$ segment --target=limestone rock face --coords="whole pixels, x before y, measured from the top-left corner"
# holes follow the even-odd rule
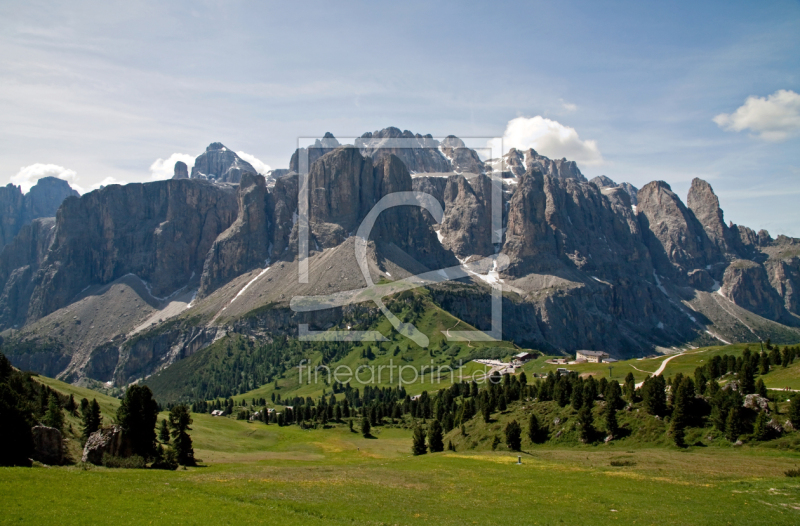
[[[49,465],[60,465],[63,461],[62,433],[57,429],[40,425],[35,426],[31,429],[34,445],[34,459]]]
[[[512,147],[504,157],[506,169],[510,171],[514,177],[519,178],[534,165],[537,165],[542,174],[565,179],[574,179],[583,182],[587,181],[574,161],[569,161],[566,159],[559,159],[553,160],[541,155],[532,148],[525,151],[520,151]],[[492,164],[495,162],[491,160],[486,162]]]
[[[594,178],[589,181],[602,189],[607,188],[620,188],[628,194],[631,205],[635,206],[638,205],[638,189],[629,183],[625,182],[618,184],[608,177],[603,175]]]
[[[39,269],[45,258],[55,236],[55,218],[40,218],[23,227],[12,243],[6,246],[0,254],[0,326],[5,327],[19,326],[24,323],[30,298],[33,291],[33,277]]]
[[[191,179],[205,179],[236,184],[240,182],[242,175],[247,172],[254,174],[257,173],[256,169],[247,162],[243,160],[234,152],[225,147],[222,143],[216,142],[209,145],[204,153],[197,157],[191,172]]]
[[[352,147],[342,147],[325,155],[311,165],[308,177],[309,197],[309,229],[319,246],[323,248],[337,246],[348,236],[355,233],[361,221],[375,202],[375,191],[372,158],[362,157],[357,149]]]
[[[553,269],[557,267],[556,248],[556,239],[547,222],[547,196],[545,192],[545,177],[537,165],[528,170],[522,177],[510,201],[509,206],[506,236],[503,252],[510,257],[510,273],[521,276],[530,271]]]
[[[451,172],[452,168],[450,162],[439,150],[439,142],[432,138],[431,134],[425,135],[415,134],[407,130],[401,131],[393,126],[378,131],[365,133],[356,141],[355,146],[361,150],[361,154],[373,158],[374,164],[378,164],[380,160],[391,155],[398,157],[406,167],[409,172],[414,173]],[[399,145],[392,139],[400,139],[407,140]]]
[[[475,151],[467,147],[463,141],[457,137],[450,135],[443,140],[441,144],[441,151],[450,162],[451,170],[462,173],[482,174],[485,170],[484,164]]]
[[[56,218],[55,238],[41,267],[33,278],[34,292],[27,310],[29,319],[37,319],[68,304],[71,298],[91,284],[106,284],[130,273],[147,282],[150,292],[156,297],[166,296],[189,283],[194,276],[200,276],[207,253],[217,236],[231,225],[237,216],[236,189],[195,180],[167,180],[143,184],[113,185],[77,198],[66,199]]]
[[[768,260],[765,264],[768,274],[772,286],[783,300],[785,308],[790,312],[800,315],[800,257],[796,256],[794,257]]]
[[[173,179],[184,179],[189,178],[189,174],[187,165],[181,161],[177,161],[174,167],[174,174]]]
[[[712,188],[707,182],[694,177],[687,199],[687,204],[689,208],[703,227],[709,239],[721,253],[733,252],[734,247],[732,235],[724,221],[723,212],[719,205],[719,201]]]
[[[290,241],[292,234],[296,229],[298,202],[298,174],[292,172],[276,179],[271,194],[272,216],[272,223],[273,227],[272,236],[273,249],[270,255],[271,259],[275,260],[291,248]]]
[[[485,175],[481,174],[468,181],[463,175],[453,175],[448,178],[443,198],[446,204],[446,213],[440,231],[443,238],[443,245],[449,249],[461,259],[467,258],[472,255],[488,256],[494,253],[494,248],[492,242],[492,227],[491,204],[492,182],[490,178]]]
[[[317,139],[312,147],[306,148],[300,148],[295,151],[290,159],[289,172],[307,173],[316,160],[339,147],[340,143],[330,132],[326,132],[322,140]]]
[[[132,448],[129,440],[125,435],[124,430],[119,425],[113,425],[108,427],[104,427],[91,435],[88,439],[85,445],[81,461],[85,463],[88,462],[97,465],[102,465],[102,456],[106,453],[112,456],[116,456],[126,458],[132,456]]]
[[[65,198],[79,195],[77,191],[73,190],[66,181],[55,177],[43,177],[36,183],[28,193],[23,195],[20,187],[10,184],[4,187],[0,187],[0,248],[10,243],[23,226],[38,218],[55,216],[57,210]]]
[[[205,261],[198,296],[203,297],[234,278],[253,269],[266,266],[269,259],[268,251],[271,237],[271,218],[268,209],[268,196],[265,178],[260,175],[245,173],[242,177],[238,191],[238,215],[236,221],[215,240]]]
[[[761,265],[749,260],[735,260],[725,271],[721,292],[729,299],[739,306],[766,318],[775,321],[782,319],[784,311],[783,301],[770,284],[765,268]]]
[[[644,186],[638,193],[639,204],[637,209],[642,228],[646,235],[645,240],[657,270],[663,275],[673,275],[676,268],[681,275],[695,268],[704,268],[721,260],[722,256],[718,248],[709,239],[703,227],[693,214],[672,191],[669,185],[662,181],[655,181]]]

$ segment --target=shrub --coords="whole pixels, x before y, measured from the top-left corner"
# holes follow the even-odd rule
[[[610,463],[611,466],[618,467],[635,466],[636,462],[635,461],[627,460],[612,460]]]
[[[800,469],[793,469],[786,471],[785,474],[788,477],[800,477]]]
[[[109,455],[108,453],[104,453],[102,459],[103,466],[110,468],[137,469],[142,469],[146,468],[146,463],[144,458],[138,455],[134,455],[127,458]]]

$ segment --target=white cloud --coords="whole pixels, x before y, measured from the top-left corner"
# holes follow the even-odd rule
[[[743,105],[731,114],[720,114],[713,118],[714,122],[724,130],[737,132],[749,129],[763,139],[770,141],[783,141],[793,132],[800,130],[800,94],[790,90],[779,90],[765,98],[753,96],[748,97]]]
[[[587,165],[598,165],[603,163],[604,161],[595,141],[591,140],[581,140],[575,129],[564,125],[556,121],[539,116],[533,118],[519,117],[508,122],[507,127],[504,133],[502,147],[506,151],[513,147],[519,150],[535,149],[538,153],[551,158],[566,158]]]
[[[262,175],[266,175],[271,169],[271,167],[252,155],[242,151],[237,151],[236,153],[240,158],[249,163],[256,169],[258,173]]]
[[[80,192],[80,187],[75,184],[77,177],[76,171],[54,164],[47,164],[38,163],[20,168],[19,172],[10,178],[12,183],[21,187],[23,193],[27,193],[36,183],[40,178],[52,176],[65,180],[74,188]]]
[[[150,168],[152,180],[160,180],[171,179],[174,174],[174,167],[177,161],[183,161],[187,166],[189,172],[191,173],[191,170],[195,162],[195,157],[188,154],[174,153],[166,159],[162,159],[160,158],[153,162]]]
[[[128,183],[125,181],[119,180],[113,177],[107,177],[98,183],[91,185],[90,189],[95,190],[105,186],[108,186],[114,184],[124,185]]]
[[[562,99],[558,99],[560,100],[563,109],[569,112],[573,112],[577,110],[577,108],[578,108],[576,104],[567,102]]]

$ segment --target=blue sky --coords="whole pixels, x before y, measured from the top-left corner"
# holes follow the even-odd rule
[[[35,177],[47,163],[67,171],[65,176],[85,190],[104,181],[149,181],[153,162],[179,153],[196,156],[213,140],[247,153],[274,168],[287,167],[297,136],[354,136],[388,126],[441,136],[488,137],[503,136],[511,119],[540,117],[554,122],[573,135],[566,147],[588,177],[601,174],[640,186],[656,178],[668,181],[683,199],[693,176],[706,178],[718,192],[727,220],[800,237],[800,127],[790,118],[776,136],[770,129],[781,116],[758,110],[735,117],[749,96],[760,98],[779,112],[789,112],[800,89],[800,4],[796,2],[495,2],[470,5],[454,2],[316,2],[288,3],[244,2],[36,2],[0,3],[0,182]],[[565,151],[540,149],[542,154],[560,157]],[[720,114],[732,115],[728,120],[713,121]],[[789,95],[768,100],[783,89]]]

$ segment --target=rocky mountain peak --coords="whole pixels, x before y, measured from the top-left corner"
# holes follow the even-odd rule
[[[258,173],[255,168],[247,162],[242,159],[234,152],[226,148],[222,143],[214,142],[207,147],[206,151],[196,158],[195,164],[191,172],[191,179],[203,179],[238,184],[244,172],[254,173]]]
[[[712,243],[723,253],[731,252],[733,248],[732,236],[724,221],[723,212],[719,205],[719,201],[710,184],[698,178],[694,178],[687,198],[687,205],[701,224]]]
[[[71,188],[67,181],[54,177],[42,177],[26,194],[22,193],[21,188],[12,184],[0,188],[0,210],[2,214],[0,218],[0,248],[11,242],[23,226],[30,223],[35,219],[45,217],[54,217],[63,200],[71,196],[79,196],[78,192]]]
[[[177,161],[174,167],[174,172],[173,179],[184,179],[189,178],[188,168],[186,164],[181,161]]]

